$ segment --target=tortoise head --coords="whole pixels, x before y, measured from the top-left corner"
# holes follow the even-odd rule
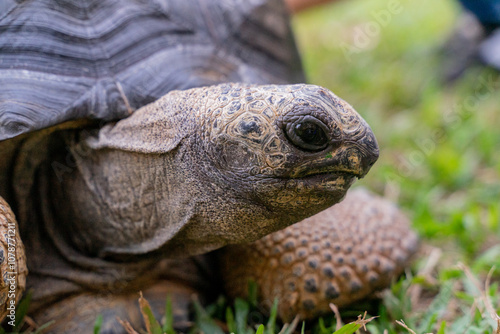
[[[377,142],[369,126],[351,106],[326,89],[318,86],[310,85],[275,86],[226,86],[221,87],[217,99],[206,107],[210,116],[204,130],[208,137],[204,142],[208,153],[218,175],[214,180],[236,188],[239,196],[261,204],[274,212],[282,212],[297,219],[310,216],[340,201],[356,178],[363,178],[378,158],[379,152]]]
[[[183,256],[203,253],[231,243],[251,242],[310,216],[340,201],[354,180],[365,175],[378,157],[377,143],[368,125],[349,105],[324,88],[308,85],[291,86],[225,84],[172,92],[115,124],[109,124],[100,129],[97,135],[85,136],[71,148],[79,173],[71,173],[56,187],[62,187],[58,198],[64,198],[64,205],[57,210],[64,213],[73,208],[60,220],[73,222],[71,235],[79,236],[74,244],[82,243],[80,235],[89,234],[90,245],[82,244],[80,248],[103,257],[116,257],[156,252],[169,256]],[[77,152],[90,152],[80,157]]]

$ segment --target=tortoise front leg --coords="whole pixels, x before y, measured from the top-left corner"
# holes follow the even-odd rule
[[[13,327],[17,320],[15,308],[17,303],[21,297],[26,285],[27,268],[24,247],[19,234],[18,224],[10,207],[4,199],[0,195],[0,274],[2,279],[0,281],[0,320],[8,318],[7,324]]]
[[[308,319],[331,312],[329,304],[333,303],[340,307],[370,296],[375,291],[387,287],[394,278],[401,273],[418,246],[417,236],[410,228],[408,219],[390,202],[372,195],[365,191],[350,191],[344,201],[314,216],[280,231],[269,235],[250,245],[240,246],[231,246],[223,249],[221,267],[228,292],[232,296],[246,295],[248,280],[253,279],[258,285],[260,299],[264,306],[270,308],[275,298],[279,299],[278,313],[283,320],[290,321],[298,314],[303,319]]]

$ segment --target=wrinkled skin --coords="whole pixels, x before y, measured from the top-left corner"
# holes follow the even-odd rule
[[[140,109],[128,118],[99,128],[56,130],[27,140],[22,149],[29,153],[17,161],[22,175],[37,174],[42,203],[34,208],[27,196],[18,198],[20,216],[28,218],[22,222],[34,226],[24,237],[30,272],[28,285],[35,288],[34,304],[40,320],[59,318],[59,324],[73,323],[82,328],[104,309],[117,308],[117,314],[107,314],[106,320],[115,323],[115,316],[134,318],[116,305],[118,298],[122,306],[134,302],[136,291],[153,286],[164,278],[182,279],[198,289],[203,278],[195,273],[190,279],[186,272],[196,272],[206,260],[186,257],[207,252],[231,243],[250,242],[314,214],[340,201],[354,180],[365,175],[378,157],[377,143],[368,125],[349,105],[324,88],[310,85],[278,86],[225,85],[171,92],[156,102]],[[102,308],[96,307],[87,318],[75,317],[75,311],[89,299],[101,300]],[[41,218],[30,217],[29,210],[41,211]],[[51,158],[34,163],[43,154]],[[102,289],[111,292],[102,301]],[[63,297],[67,300],[48,307]]]

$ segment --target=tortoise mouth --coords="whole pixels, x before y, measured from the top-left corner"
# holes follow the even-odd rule
[[[313,172],[306,175],[294,178],[293,179],[300,183],[314,187],[327,188],[331,188],[337,190],[342,189],[346,190],[359,178],[351,172],[337,171],[335,172]]]
[[[314,197],[322,198],[323,196],[332,197],[337,199],[335,202],[339,201],[345,194],[350,187],[355,183],[357,177],[351,173],[347,172],[324,172],[322,173],[312,173],[301,177],[290,179],[296,187],[296,193]]]
[[[359,179],[363,177],[359,172],[360,171],[345,168],[341,168],[329,169],[325,168],[318,170],[307,170],[302,173],[295,173],[289,177],[293,179],[316,179],[332,177],[339,177],[354,178]]]
[[[353,153],[348,147],[329,154],[327,156],[320,159],[310,160],[296,166],[289,172],[288,177],[294,179],[302,179],[320,175],[329,175],[351,177],[361,179],[367,174],[371,166],[366,164],[366,157],[358,151]]]
[[[364,171],[354,168],[345,167],[341,166],[328,164],[323,164],[325,165],[313,166],[308,165],[300,166],[295,169],[289,176],[289,178],[296,179],[309,179],[325,177],[330,176],[356,178],[360,179],[366,174]]]

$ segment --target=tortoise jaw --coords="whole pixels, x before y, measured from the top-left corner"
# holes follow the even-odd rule
[[[313,187],[318,186],[335,189],[336,190],[343,189],[347,190],[359,177],[354,174],[349,172],[338,171],[336,172],[312,173],[302,176],[295,178],[291,178],[299,183],[303,183]]]
[[[359,161],[361,159],[351,159],[348,164],[341,163],[340,159],[330,158],[326,158],[319,161],[311,161],[298,166],[292,170],[288,177],[294,179],[301,179],[310,178],[323,175],[333,175],[350,177],[359,179],[364,177],[370,168],[363,168]]]
[[[334,171],[336,172],[310,173],[294,178],[290,178],[288,182],[289,187],[292,184],[296,186],[300,194],[303,190],[311,197],[311,191],[321,194],[320,197],[325,195],[332,196],[337,199],[336,203],[341,199],[356,180],[357,178],[353,173],[340,171]]]
[[[343,167],[339,166],[328,166],[311,169],[307,166],[303,167],[301,166],[294,171],[290,176],[290,178],[295,179],[308,179],[316,177],[327,176],[340,176],[351,177],[359,179],[364,177],[367,174],[357,170]]]

